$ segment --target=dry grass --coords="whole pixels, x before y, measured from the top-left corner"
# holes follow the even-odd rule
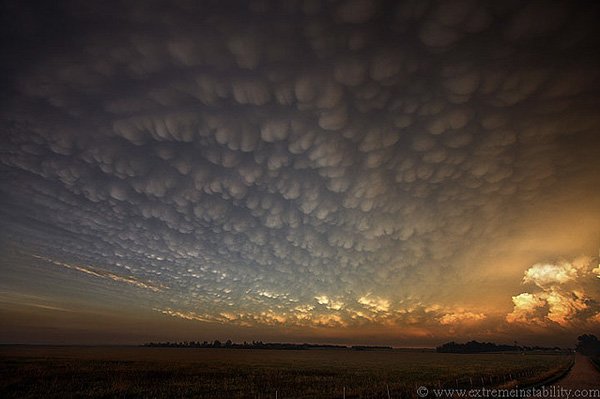
[[[348,397],[373,398],[387,398],[387,385],[392,398],[414,396],[415,386],[456,386],[481,385],[481,380],[487,385],[503,385],[510,377],[523,381],[538,378],[565,368],[571,360],[571,356],[534,354],[488,354],[468,355],[413,352],[361,352],[346,350],[275,351],[263,350],[148,348],[53,347],[2,347],[0,351],[0,398],[65,398],[84,397],[107,398],[274,398],[276,390],[279,398],[341,398],[344,387]]]

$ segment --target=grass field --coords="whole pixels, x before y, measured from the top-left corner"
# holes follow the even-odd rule
[[[518,382],[522,384],[543,378],[566,368],[572,360],[572,356],[555,354],[442,354],[430,352],[325,350],[282,351],[276,350],[200,349],[115,347],[54,347],[0,346],[0,398],[61,398],[84,397],[109,398],[275,398],[276,392],[278,398],[341,398],[345,388],[346,398],[388,398],[397,398],[415,397],[415,388],[421,385],[431,387],[457,387],[504,385]]]

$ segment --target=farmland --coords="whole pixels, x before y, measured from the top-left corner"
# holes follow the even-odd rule
[[[379,398],[392,397],[414,396],[416,386],[466,387],[474,385],[496,386],[532,382],[566,369],[572,360],[572,356],[562,354],[518,353],[461,355],[418,351],[303,350],[293,351],[267,350],[154,348],[122,347],[57,347],[5,346],[0,348],[0,397],[11,398],[125,397],[130,398],[148,397],[161,398],[173,397],[188,398],[275,398],[276,391],[279,398],[341,398],[345,389],[346,397]]]

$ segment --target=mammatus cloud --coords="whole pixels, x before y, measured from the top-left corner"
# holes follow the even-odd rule
[[[170,4],[165,8],[133,2],[52,5],[42,16],[34,7],[10,8],[7,29],[17,46],[6,58],[6,90],[2,97],[0,159],[2,243],[26,255],[25,262],[45,260],[86,277],[134,291],[146,307],[174,317],[235,325],[289,325],[323,327],[411,327],[420,334],[428,327],[477,325],[507,313],[499,300],[477,301],[467,297],[469,290],[482,299],[495,290],[515,289],[522,269],[512,270],[493,252],[516,233],[549,222],[543,218],[556,209],[579,209],[590,220],[600,220],[598,111],[599,82],[597,6],[590,3],[396,1],[351,1],[245,2],[231,8],[216,2]],[[531,267],[523,280],[537,289],[514,297],[510,323],[535,320],[565,325],[594,308],[599,293],[589,288],[565,291],[582,280],[590,265],[556,263]],[[500,283],[483,278],[497,269],[508,270]],[[562,256],[547,247],[538,259]],[[579,250],[589,243],[583,238],[568,247]],[[581,236],[600,226],[590,222]],[[51,29],[60,20],[64,30]]]
[[[596,278],[597,271],[591,257],[580,257],[571,261],[561,260],[555,263],[542,263],[534,265],[527,270],[523,279],[523,283],[534,287],[535,291],[531,293],[525,292],[513,297],[514,310],[505,319],[510,323],[518,323],[544,325],[555,324],[565,327],[575,324],[594,323],[600,321],[600,304],[596,298],[598,298],[598,287]]]

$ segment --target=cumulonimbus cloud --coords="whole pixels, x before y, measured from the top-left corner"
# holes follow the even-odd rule
[[[535,324],[539,325],[556,324],[563,327],[580,324],[597,322],[600,314],[600,305],[597,300],[598,288],[595,279],[597,271],[591,257],[580,257],[571,261],[561,260],[557,262],[535,264],[524,272],[523,284],[530,284],[536,289],[532,292],[525,292],[513,297],[514,310],[505,318],[510,323]]]

